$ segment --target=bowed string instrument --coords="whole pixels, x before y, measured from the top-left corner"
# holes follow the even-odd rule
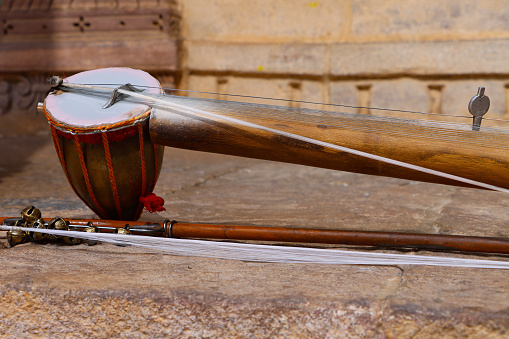
[[[509,131],[503,128],[480,126],[489,105],[489,99],[481,87],[468,106],[473,123],[466,124],[378,115],[338,112],[338,107],[356,108],[351,106],[331,105],[332,110],[287,107],[270,104],[242,102],[246,97],[239,96],[239,101],[226,101],[165,94],[158,81],[146,72],[125,68],[107,68],[79,73],[65,79],[51,77],[52,90],[38,108],[48,119],[59,160],[74,191],[103,221],[94,221],[100,224],[110,220],[125,220],[121,222],[107,222],[100,233],[91,220],[67,222],[72,232],[96,237],[121,236],[107,233],[112,230],[126,229],[125,225],[139,218],[144,206],[161,209],[152,193],[160,171],[165,146],[291,163],[337,170],[443,184],[486,189],[509,193]],[[133,234],[145,234],[184,238],[211,238],[341,244],[500,253],[509,253],[509,241],[505,238],[492,238],[360,231],[352,231],[193,224],[166,221],[158,226],[140,227],[128,226]],[[11,218],[3,220],[6,227],[28,226],[34,223],[24,217],[15,221]],[[39,232],[63,232],[46,221],[37,219]],[[28,232],[17,229],[20,235],[10,239],[29,239]],[[412,113],[418,112],[377,109],[382,111]],[[88,232],[76,232],[88,224]]]

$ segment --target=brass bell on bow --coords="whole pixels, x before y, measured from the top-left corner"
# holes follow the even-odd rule
[[[41,217],[41,211],[33,206],[28,206],[21,211],[21,215],[22,219],[17,222],[15,226],[22,227],[33,227],[33,224],[39,221]],[[7,232],[7,238],[8,242],[11,247],[30,241],[32,238],[28,233],[18,229],[16,229]],[[40,223],[35,224],[39,227]]]
[[[7,240],[10,246],[13,247],[20,244],[24,243],[28,241],[28,236],[26,232],[16,229],[7,232]],[[20,222],[16,223],[16,226],[24,226],[24,223],[21,219]]]

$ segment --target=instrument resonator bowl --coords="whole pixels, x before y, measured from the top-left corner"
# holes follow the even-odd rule
[[[69,92],[55,91],[47,96],[42,107],[51,127],[53,139],[59,159],[71,186],[84,203],[103,219],[137,220],[140,216],[143,208],[140,198],[152,192],[156,183],[162,164],[164,146],[153,144],[148,131],[148,124],[151,107],[143,103],[126,100],[121,101],[106,109],[102,108],[108,100],[108,95],[99,93],[91,95]],[[104,87],[116,88],[120,84],[129,83],[140,86],[147,86],[144,93],[162,94],[160,83],[146,72],[127,68],[107,68],[83,72],[69,77],[64,81],[86,84],[98,84]]]

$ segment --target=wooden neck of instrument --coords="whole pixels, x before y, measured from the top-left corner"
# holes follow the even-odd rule
[[[432,127],[415,124],[396,126],[388,122],[380,123],[376,131],[341,127],[317,125],[295,121],[272,120],[268,118],[245,118],[250,122],[276,129],[343,146],[365,152],[482,182],[509,189],[509,153],[503,149],[489,146],[490,138],[498,138],[498,143],[501,136],[490,136],[478,131],[455,131],[454,139],[442,140],[436,135],[440,130],[434,132]],[[153,142],[172,147],[303,165],[350,172],[459,186],[473,187],[466,184],[370,159],[284,137],[252,128],[181,115],[162,110],[153,110],[150,122],[150,134]],[[472,142],[472,138],[485,138],[484,142]],[[399,133],[393,129],[404,129],[404,133]],[[395,133],[383,133],[391,130]]]

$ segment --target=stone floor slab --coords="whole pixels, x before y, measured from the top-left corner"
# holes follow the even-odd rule
[[[415,266],[350,266],[254,263],[206,258],[181,257],[104,244],[91,247],[85,245],[25,244],[8,249],[5,232],[0,232],[0,336],[9,337],[208,337],[338,337],[423,338],[443,336],[456,337],[506,337],[509,329],[509,272],[496,270]],[[420,183],[202,153],[167,148],[157,192],[165,199],[167,211],[159,214],[144,213],[141,220],[160,221],[166,218],[192,222],[201,222],[398,231],[504,236],[509,218],[509,199],[500,193]],[[0,139],[0,215],[15,216],[29,203],[40,208],[44,216],[89,217],[93,215],[74,194],[65,179],[49,136]]]

